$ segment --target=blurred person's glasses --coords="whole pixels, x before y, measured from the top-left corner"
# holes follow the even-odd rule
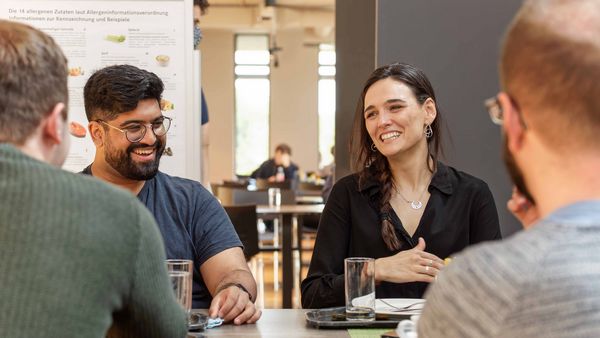
[[[484,104],[488,112],[492,122],[497,125],[502,125],[504,117],[503,109],[497,96],[484,100]],[[527,127],[523,118],[521,112],[517,103],[513,98],[509,96],[512,105],[514,106],[522,126],[526,129]]]
[[[109,127],[124,133],[127,140],[132,143],[136,143],[142,140],[147,131],[149,125],[155,136],[159,137],[165,135],[168,131],[170,127],[172,119],[169,117],[164,116],[159,119],[151,123],[147,124],[137,123],[131,124],[124,128],[123,129],[116,127],[101,119],[95,120],[95,122],[101,123],[106,125]]]

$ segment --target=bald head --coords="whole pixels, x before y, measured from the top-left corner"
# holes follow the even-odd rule
[[[513,21],[506,34],[501,59],[501,77],[503,89],[514,98],[522,112],[528,128],[534,129],[547,144],[560,151],[572,151],[576,149],[595,150],[600,152],[600,138],[597,133],[600,128],[600,0],[531,0],[526,1]]]

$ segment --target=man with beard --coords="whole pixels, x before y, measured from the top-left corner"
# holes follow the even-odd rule
[[[439,276],[426,295],[427,302],[418,324],[419,337],[597,337],[600,329],[600,171],[600,56],[600,4],[597,0],[529,0],[524,3],[509,28],[503,46],[500,68],[503,92],[487,103],[493,121],[502,125],[506,162],[517,191],[508,208],[515,210],[527,229],[502,242],[489,243],[467,250],[453,261]]]
[[[256,284],[248,268],[241,247],[241,243],[227,215],[216,199],[197,182],[167,175],[158,170],[160,159],[166,145],[166,135],[171,123],[171,118],[162,115],[160,104],[164,87],[162,81],[154,74],[130,65],[115,65],[98,70],[90,77],[84,88],[84,100],[90,133],[96,147],[94,162],[83,172],[131,191],[149,209],[156,219],[165,242],[167,258],[194,260],[192,308],[209,308],[209,315],[239,324],[256,322],[262,313],[252,303],[256,298]]]
[[[67,60],[55,41],[43,32],[20,23],[0,19],[0,314],[0,337],[142,337],[146,338],[185,337],[187,330],[184,313],[174,297],[166,270],[163,245],[153,218],[143,205],[128,193],[97,180],[60,170],[69,149],[68,120]]]

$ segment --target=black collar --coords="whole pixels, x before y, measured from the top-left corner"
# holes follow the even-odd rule
[[[434,188],[447,195],[451,195],[453,191],[453,184],[456,179],[452,176],[449,168],[441,162],[437,161],[437,167],[435,172],[430,183],[428,190],[431,191],[431,188]],[[367,179],[358,187],[359,192],[364,193],[368,196],[372,197],[380,192],[381,188],[380,184],[373,176],[369,175]]]

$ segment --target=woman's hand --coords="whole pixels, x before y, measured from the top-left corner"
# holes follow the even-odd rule
[[[377,259],[375,265],[375,278],[376,282],[383,281],[396,283],[419,282],[433,282],[439,270],[444,266],[443,261],[435,255],[425,252],[425,242],[423,238],[419,238],[418,245],[413,249],[402,251],[392,256]]]
[[[516,187],[513,187],[511,199],[507,203],[507,208],[522,224],[526,228],[537,221],[540,217],[537,209],[535,205],[525,197],[521,193]]]

